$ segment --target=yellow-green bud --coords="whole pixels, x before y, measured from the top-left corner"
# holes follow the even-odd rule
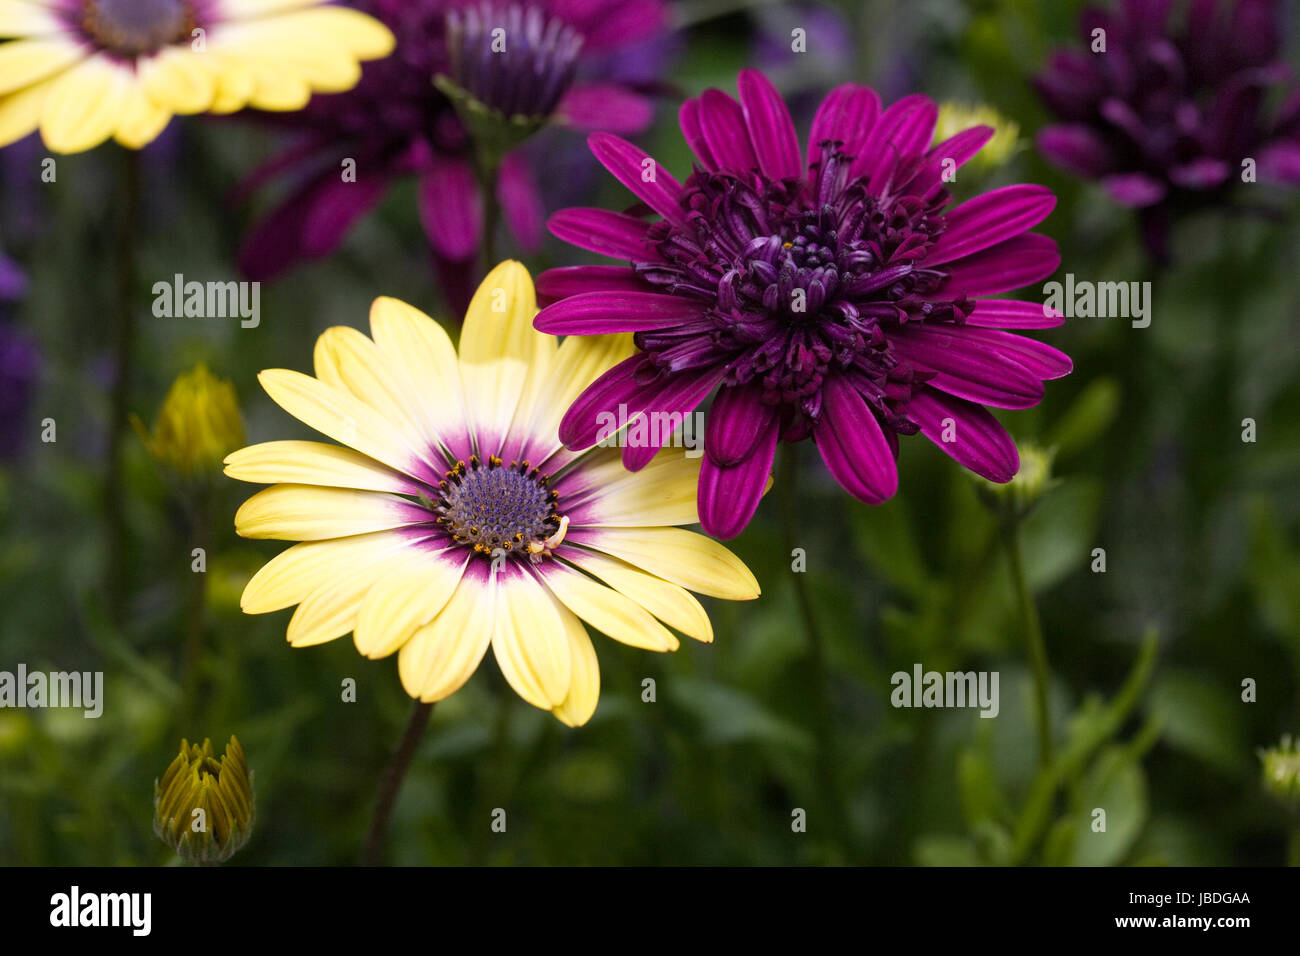
[[[1053,478],[1051,472],[1055,449],[1044,449],[1031,442],[1022,442],[1018,447],[1020,467],[1017,473],[1008,483],[996,483],[975,475],[982,501],[995,511],[1009,511],[1014,515],[1023,517],[1044,494],[1060,482]]]
[[[934,141],[937,144],[969,128],[982,125],[991,127],[996,131],[993,136],[968,163],[983,171],[989,171],[1006,163],[1021,147],[1018,124],[1003,116],[991,107],[981,104],[976,105],[953,102],[946,102],[940,105]]]
[[[1263,783],[1266,789],[1282,802],[1294,807],[1300,807],[1300,740],[1293,740],[1290,735],[1284,735],[1277,747],[1260,750],[1259,755],[1262,763]]]
[[[182,740],[179,753],[155,785],[155,833],[184,859],[195,864],[223,863],[247,842],[255,821],[255,798],[253,788],[253,774],[249,771],[243,750],[233,734],[221,758],[215,757],[210,740],[206,738],[201,746]]]
[[[203,363],[175,379],[163,402],[151,434],[136,417],[132,420],[149,453],[164,467],[184,478],[217,472],[224,458],[244,444],[244,430],[235,390],[229,381],[214,376]]]

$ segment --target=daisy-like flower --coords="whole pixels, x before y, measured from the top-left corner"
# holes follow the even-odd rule
[[[398,37],[394,56],[365,66],[361,83],[345,95],[316,97],[307,110],[282,119],[302,136],[248,179],[247,192],[281,176],[294,180],[293,190],[250,234],[240,252],[240,268],[251,278],[269,281],[303,260],[325,257],[337,248],[353,225],[382,200],[395,183],[410,176],[418,179],[418,209],[436,269],[450,299],[463,307],[474,287],[466,281],[486,224],[480,183],[475,174],[473,143],[463,117],[477,115],[480,106],[532,130],[543,124],[635,134],[650,126],[654,107],[643,77],[625,79],[626,59],[645,60],[640,51],[667,32],[668,16],[664,0],[533,0],[510,4],[481,0],[356,0],[356,6],[382,19]],[[544,214],[533,163],[524,148],[515,148],[502,161],[495,195],[506,226],[525,251],[535,249],[541,240]],[[339,165],[342,157],[355,158],[357,175],[355,183],[340,182]],[[474,105],[452,102],[444,78],[473,98]]]
[[[1281,34],[1277,0],[1196,0],[1178,5],[1177,15],[1170,0],[1121,0],[1113,13],[1090,7],[1081,17],[1081,32],[1090,49],[1104,38],[1105,51],[1058,50],[1035,82],[1039,93],[1061,121],[1040,131],[1037,142],[1042,154],[1068,172],[1099,181],[1116,203],[1137,209],[1146,245],[1155,259],[1167,259],[1169,228],[1184,213],[1225,201],[1242,176],[1248,159],[1257,178],[1300,187],[1300,90],[1294,84],[1294,71],[1280,60]],[[1265,107],[1273,91],[1286,95],[1275,114]]]
[[[39,129],[46,146],[54,152],[73,153],[93,148],[111,137],[127,148],[139,149],[157,137],[175,114],[230,113],[249,105],[268,110],[299,110],[307,104],[312,93],[349,90],[360,78],[359,61],[386,56],[393,48],[393,36],[381,23],[356,11],[324,5],[325,0],[0,0],[0,37],[17,38],[0,46],[0,146],[7,145]]]
[[[759,594],[754,576],[732,553],[708,537],[674,526],[694,523],[698,462],[667,450],[638,475],[627,474],[613,449],[572,453],[555,437],[560,415],[586,383],[633,351],[628,335],[557,341],[531,328],[537,305],[531,279],[521,264],[506,261],[490,272],[469,305],[458,355],[438,323],[393,298],[376,299],[370,315],[372,338],[346,326],[327,330],[316,343],[314,377],[287,370],[265,370],[259,381],[283,409],[343,445],[283,440],[245,448],[227,458],[227,474],[245,481],[278,483],[250,498],[236,514],[236,529],[245,537],[301,541],[270,561],[248,583],[241,605],[250,614],[297,606],[286,633],[292,646],[314,645],[353,632],[358,651],[373,659],[397,652],[399,676],[408,694],[428,703],[447,697],[465,683],[491,645],[503,675],[522,698],[576,727],[595,710],[600,685],[596,656],[583,622],[626,644],[657,651],[675,650],[679,642],[668,626],[702,642],[713,639],[709,618],[691,591],[727,599],[753,599]]]
[[[785,104],[764,74],[748,69],[739,76],[740,102],[715,89],[683,104],[679,124],[698,161],[683,185],[630,142],[596,133],[588,141],[598,160],[640,199],[645,215],[590,209],[565,209],[549,220],[552,233],[573,244],[632,264],[556,268],[539,277],[539,296],[550,303],[535,320],[538,330],[573,335],[634,332],[638,351],[590,385],[562,418],[559,437],[572,449],[603,441],[611,416],[688,414],[717,388],[707,422],[697,507],[706,532],[725,539],[739,533],[755,513],[779,442],[812,438],[836,481],[860,500],[877,504],[896,493],[898,436],[921,432],[952,458],[988,479],[1005,483],[1019,467],[1015,445],[984,405],[1027,409],[1043,397],[1043,382],[1070,372],[1068,356],[1014,331],[1061,324],[1039,304],[986,297],[1039,281],[1055,271],[1060,258],[1053,240],[1026,231],[1046,217],[1056,202],[1049,189],[1027,184],[996,189],[949,209],[944,174],[974,156],[995,130],[977,125],[931,147],[938,107],[923,95],[908,96],[884,111],[874,90],[850,84],[836,88],[820,105],[805,155]],[[653,429],[650,442],[624,449],[624,463],[634,471],[649,462],[662,429]]]

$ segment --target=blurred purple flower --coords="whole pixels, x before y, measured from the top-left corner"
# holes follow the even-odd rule
[[[10,461],[20,457],[28,442],[32,428],[28,414],[40,367],[40,357],[34,342],[19,329],[7,322],[0,322],[0,460]]]
[[[241,191],[245,193],[288,173],[296,179],[294,191],[255,228],[241,249],[240,266],[253,279],[272,279],[303,259],[324,257],[338,246],[352,225],[382,199],[393,182],[406,175],[419,178],[418,209],[443,286],[452,302],[469,301],[483,216],[470,139],[450,100],[432,84],[435,74],[452,74],[446,14],[459,13],[463,31],[471,10],[494,23],[509,13],[505,5],[458,0],[358,0],[353,5],[382,19],[397,35],[397,49],[389,58],[364,64],[361,82],[348,93],[316,96],[304,111],[271,118],[303,133],[295,145],[254,172]],[[644,54],[647,41],[666,32],[668,18],[665,0],[535,0],[520,6],[525,18],[541,24],[540,45],[510,40],[494,67],[519,95],[534,93],[532,69],[541,68],[562,74],[553,118],[559,125],[634,133],[644,130],[654,118],[649,84],[619,78],[619,51]],[[540,244],[544,212],[534,172],[524,151],[517,148],[503,159],[497,193],[506,226],[526,251]],[[539,50],[557,36],[581,39],[571,75],[562,59],[539,57]],[[343,158],[356,160],[356,182],[344,182],[339,171]],[[463,72],[473,66],[464,55],[458,64]],[[484,96],[510,92],[484,87]],[[645,60],[637,60],[637,71],[646,71]]]
[[[749,523],[767,484],[777,444],[811,437],[832,474],[845,490],[864,502],[879,503],[896,492],[898,436],[922,433],[956,461],[992,481],[1007,482],[1019,468],[1015,443],[985,407],[1028,408],[1042,400],[1043,382],[1071,371],[1067,355],[1016,332],[1061,324],[1038,303],[986,298],[1039,281],[1055,271],[1061,258],[1052,239],[1028,231],[1050,213],[1056,198],[1043,186],[1013,185],[985,193],[950,209],[943,178],[945,162],[967,162],[995,132],[978,125],[932,147],[938,108],[926,96],[909,95],[885,110],[873,89],[848,83],[830,92],[817,112],[805,150],[784,102],[764,74],[746,69],[739,76],[740,102],[715,89],[683,104],[679,124],[697,162],[684,184],[659,166],[651,182],[643,177],[647,155],[618,136],[596,132],[588,141],[598,160],[641,201],[629,213],[569,208],[550,218],[551,232],[578,247],[632,264],[554,268],[538,277],[538,331],[578,335],[632,332],[639,352],[599,377],[572,405],[560,422],[559,439],[576,450],[610,438],[615,425],[647,413],[649,439],[623,448],[623,464],[634,472],[649,463],[672,429],[658,426],[689,414],[717,388],[707,421],[697,500],[702,527],[715,537],[733,537]]]
[[[1095,30],[1104,30],[1105,52],[1057,51],[1035,81],[1038,92],[1062,122],[1041,130],[1037,147],[1050,160],[1074,174],[1099,181],[1116,202],[1138,209],[1146,245],[1155,259],[1168,259],[1169,228],[1181,214],[1222,201],[1243,175],[1243,162],[1254,159],[1259,178],[1300,186],[1300,90],[1293,89],[1293,73],[1280,59],[1279,3],[1273,0],[1188,0],[1174,16],[1174,0],[1120,0],[1114,12],[1088,8],[1081,18],[1082,37],[1091,50]],[[1264,102],[1277,87],[1289,91],[1281,109],[1270,117]]]

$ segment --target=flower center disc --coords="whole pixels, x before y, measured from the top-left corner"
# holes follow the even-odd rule
[[[458,542],[485,556],[497,553],[535,553],[541,551],[545,541],[559,530],[561,521],[555,510],[556,492],[549,490],[549,476],[542,476],[527,462],[513,462],[507,467],[494,455],[485,466],[474,456],[468,465],[459,461],[439,485],[440,495],[432,509],[438,514],[437,523]]]
[[[175,43],[189,36],[194,24],[193,14],[189,3],[184,0],[85,0],[82,27],[97,44],[110,51],[130,57],[153,53],[165,46]]]

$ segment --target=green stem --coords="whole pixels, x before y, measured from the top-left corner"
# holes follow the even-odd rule
[[[434,707],[434,703],[426,703],[416,700],[414,706],[394,757],[386,769],[382,780],[378,798],[360,859],[360,865],[365,866],[377,865],[396,798],[420,740],[428,724]]]
[[[481,191],[483,195],[483,219],[480,240],[480,254],[482,261],[482,275],[486,276],[495,265],[495,235],[500,217],[500,208],[497,192],[499,177],[499,162],[481,160],[478,164],[478,177]]]
[[[140,184],[139,161],[135,151],[124,150],[122,158],[122,178],[117,239],[118,281],[114,336],[115,376],[111,391],[108,430],[107,469],[103,492],[106,524],[105,575],[106,605],[110,623],[120,628],[126,617],[127,526],[125,512],[124,445],[128,427],[131,387],[134,376],[135,322],[133,298],[137,275],[136,246]]]
[[[793,585],[807,642],[813,698],[812,703],[815,721],[817,774],[823,797],[827,802],[831,824],[836,832],[847,838],[846,814],[843,807],[836,768],[832,719],[828,688],[829,684],[824,638],[819,628],[806,572],[792,572]],[[797,444],[787,444],[782,447],[779,479],[782,534],[785,554],[790,557],[797,545],[795,540],[798,464]]]
[[[200,676],[200,662],[203,642],[204,614],[207,592],[207,578],[206,563],[211,557],[211,523],[209,519],[208,495],[206,489],[200,488],[192,491],[191,526],[192,547],[202,549],[206,569],[202,572],[195,572],[190,561],[189,599],[186,615],[186,637],[183,682],[185,727],[192,727],[199,710]]]
[[[496,799],[506,803],[511,789],[508,779],[511,744],[512,717],[516,696],[510,686],[502,686],[500,690],[500,697],[493,725],[491,768],[479,777],[478,816],[470,823],[476,836],[473,845],[474,865],[483,866],[488,862],[490,839],[492,832],[488,826]]]
[[[1048,767],[1053,761],[1053,744],[1049,705],[1050,674],[1045,644],[1038,611],[1029,589],[1024,571],[1019,534],[1019,518],[1009,517],[1004,526],[1004,537],[1009,567],[1026,636],[1027,647],[1035,685],[1035,704],[1041,767]]]

